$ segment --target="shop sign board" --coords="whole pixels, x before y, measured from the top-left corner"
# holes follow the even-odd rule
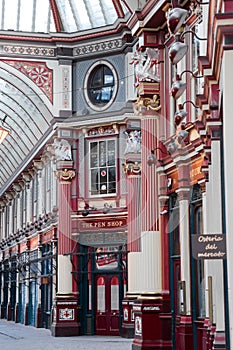
[[[226,235],[224,234],[193,234],[192,237],[192,252],[193,258],[197,260],[202,259],[226,259]]]

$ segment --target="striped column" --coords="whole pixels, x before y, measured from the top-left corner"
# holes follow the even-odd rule
[[[127,194],[128,192],[127,198],[128,220],[128,252],[136,252],[140,251],[140,240],[141,216],[140,218],[141,210],[141,165],[137,162],[130,162],[125,165],[125,172],[127,176]]]
[[[148,156],[157,146],[158,122],[158,114],[154,113],[154,115],[143,116],[141,121],[142,143],[142,199],[141,218],[142,222],[141,229],[141,248],[142,254],[141,258],[142,278],[142,290],[146,292],[153,292],[160,293],[162,289],[161,256],[161,236],[159,231],[158,212],[158,189],[156,165],[148,166]],[[157,149],[154,154],[159,157]]]
[[[158,120],[156,116],[144,116],[141,123],[142,141],[142,231],[158,231],[158,196],[157,183],[156,166],[153,165],[151,166],[148,165],[148,156],[157,146],[157,137],[156,137],[158,129]]]
[[[59,239],[58,244],[58,254],[67,254],[71,252],[71,209],[71,181],[75,176],[75,171],[73,170],[63,169],[65,170],[58,170],[56,173],[59,181],[58,196],[59,219],[58,222],[58,235]]]
[[[58,294],[66,294],[72,292],[72,266],[70,260],[70,258],[67,254],[71,253],[72,249],[71,228],[71,186],[72,180],[75,176],[75,171],[72,169],[68,169],[69,164],[65,164],[65,161],[60,165],[60,169],[56,173],[57,179],[59,180],[58,189],[58,254]]]

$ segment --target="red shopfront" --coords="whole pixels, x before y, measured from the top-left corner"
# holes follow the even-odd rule
[[[74,279],[79,289],[81,310],[80,314],[81,330],[81,334],[112,335],[120,335],[121,331],[122,309],[122,300],[126,291],[127,277],[127,237],[126,226],[127,220],[125,216],[119,215],[106,218],[97,217],[93,218],[88,218],[79,217],[77,223],[78,232],[76,239],[77,243],[72,256],[74,265]]]

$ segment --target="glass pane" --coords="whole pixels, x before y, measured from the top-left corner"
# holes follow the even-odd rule
[[[113,93],[113,88],[111,87],[104,87],[102,88],[101,97],[101,101],[106,103],[110,101]]]
[[[91,28],[91,24],[87,11],[86,7],[83,1],[79,1],[78,4],[76,1],[72,0],[72,6],[74,13],[75,18],[76,16],[76,20],[80,29],[87,29]],[[76,2],[78,6],[78,8],[77,9]]]
[[[63,26],[65,31],[70,32],[74,32],[78,30],[72,11],[69,1],[66,1],[60,0],[56,2],[59,9],[60,14],[62,21]]]
[[[99,163],[98,152],[98,146],[97,142],[92,142],[90,145],[90,166],[91,168],[98,167]]]
[[[101,312],[105,312],[105,282],[103,277],[99,277],[97,280],[97,310]]]
[[[105,166],[103,169],[103,167],[99,169],[99,177],[100,187],[99,189],[100,193],[107,193],[107,178],[108,180],[107,173],[107,169]]]
[[[92,195],[97,194],[98,194],[99,188],[99,174],[97,169],[93,169],[92,171],[91,169],[91,193]]]
[[[106,166],[106,141],[101,141],[99,144],[99,158],[100,166]]]
[[[49,24],[50,19],[49,17],[50,5],[48,0],[37,0],[36,7],[35,21],[34,28],[35,26],[35,31],[40,32],[48,32],[50,28],[50,22]],[[43,17],[42,15],[43,13]]]
[[[92,23],[92,27],[96,27],[105,25],[106,23],[100,4],[99,0],[85,0],[86,5],[90,14],[91,19]]]
[[[116,190],[116,171],[115,167],[111,167],[110,169],[109,167],[108,174],[108,189],[110,193],[114,193]]]
[[[115,140],[111,140],[107,142],[108,152],[107,156],[108,160],[108,165],[113,166],[111,165],[115,165]]]
[[[21,0],[20,3],[20,11],[19,26],[19,30],[25,31],[29,31],[32,30],[33,8],[33,1],[23,0]]]
[[[3,7],[3,3],[2,5],[3,0],[0,0],[0,21],[1,19],[0,26],[1,31],[3,28],[2,17]]]
[[[104,269],[104,270],[117,268],[118,266],[118,247],[98,247],[96,250],[96,265],[97,269]]]
[[[5,8],[4,25],[4,29],[7,30],[16,30],[17,28],[17,20],[18,4],[18,0],[12,0],[10,1],[5,1]],[[28,11],[27,13],[27,18],[28,16]],[[31,17],[30,15],[29,17]],[[29,7],[30,9],[30,6]]]
[[[91,80],[91,87],[98,87],[102,86],[102,69],[100,67],[102,66],[97,66],[100,68],[97,68],[95,72],[94,71],[93,76]]]
[[[109,84],[113,84],[114,78],[112,72],[109,67],[105,66],[104,67],[104,85]]]
[[[117,277],[113,277],[111,280],[111,310],[114,311],[118,311],[119,309],[119,282]]]
[[[91,154],[91,160],[90,164],[91,168],[99,166],[98,165],[98,158],[97,154]]]

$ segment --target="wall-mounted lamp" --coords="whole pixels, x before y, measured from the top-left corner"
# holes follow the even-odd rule
[[[185,56],[188,50],[188,45],[187,45],[183,42],[179,40],[179,36],[177,35],[174,42],[171,45],[169,49],[169,57],[171,61],[172,64],[175,65]]]
[[[178,145],[175,140],[176,139],[172,139],[171,141],[167,146],[168,153],[171,155],[172,154],[177,150],[178,146]]]
[[[200,106],[195,105],[192,101],[188,100],[183,103],[184,104],[179,104],[178,106],[178,110],[176,112],[174,116],[174,122],[177,127],[181,122],[188,114],[184,109],[184,105],[187,103],[191,103],[197,110],[199,107]]]
[[[189,132],[185,130],[180,130],[177,135],[177,142],[180,144],[182,144],[187,138],[189,134]]]
[[[171,88],[171,92],[170,92],[173,98],[176,99],[177,99],[182,95],[186,88],[186,83],[183,83],[180,76],[178,75],[176,75],[176,79],[174,83],[173,83]]]
[[[202,38],[197,35],[193,30],[189,29],[181,33],[180,38],[182,40],[185,34],[190,33],[191,33],[199,40],[207,40],[207,38]]]
[[[203,76],[198,76],[194,75],[192,71],[188,70],[184,70],[180,75],[178,74],[176,75],[176,79],[172,85],[171,90],[171,94],[174,99],[177,99],[182,95],[186,88],[187,83],[182,82],[182,75],[185,73],[189,73],[195,78],[203,78]]]
[[[179,104],[178,106],[178,110],[176,112],[174,116],[174,121],[176,126],[178,126],[181,122],[188,114],[183,108],[183,104]]]
[[[170,154],[169,153],[164,151],[159,147],[154,148],[156,149],[151,150],[151,152],[148,157],[147,159],[147,163],[149,166],[153,166],[151,165],[156,164],[157,161],[162,161],[158,159],[157,158],[155,154],[155,151],[158,150],[162,153],[166,155]]]
[[[88,203],[85,203],[85,204],[84,208],[82,212],[82,216],[84,216],[84,217],[89,215],[90,211],[92,210],[96,210],[96,208],[94,207],[90,207]]]
[[[0,121],[0,144],[2,143],[7,136],[9,133],[10,135],[11,130],[4,125],[5,121],[7,116],[5,114],[5,118],[4,116],[3,120]]]
[[[107,204],[109,203],[104,203],[103,214],[107,214],[112,208],[112,205]]]
[[[200,38],[195,32],[191,30],[187,30],[180,34],[176,34],[175,39],[175,40],[171,45],[169,49],[169,57],[171,61],[172,64],[175,65],[179,62],[181,61],[181,60],[186,54],[188,50],[188,45],[186,44],[182,41],[185,34],[190,33],[191,33],[199,40],[207,40],[207,38]]]
[[[169,31],[173,34],[176,34],[182,26],[184,23],[188,15],[188,11],[184,9],[180,8],[174,8],[168,12],[167,19],[167,23]]]

